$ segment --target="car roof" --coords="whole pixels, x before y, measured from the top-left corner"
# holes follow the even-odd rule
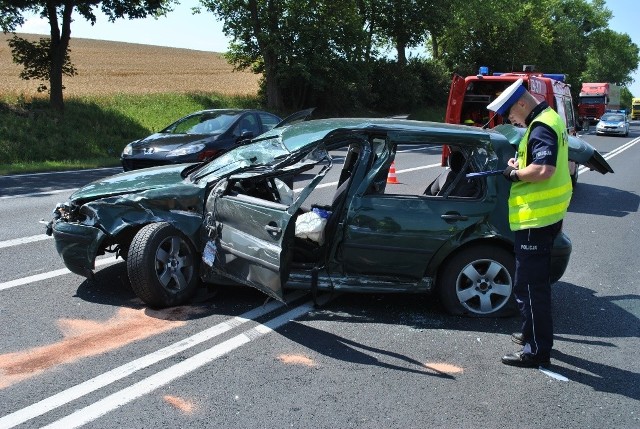
[[[404,144],[423,144],[427,142],[440,143],[452,143],[474,145],[478,145],[480,141],[488,142],[491,138],[493,131],[470,126],[392,118],[332,118],[328,119],[316,119],[298,123],[274,129],[262,135],[261,139],[278,137],[289,150],[293,151],[314,141],[319,141],[327,138],[334,134],[353,132],[362,132],[373,135],[377,133],[392,137],[396,142]]]

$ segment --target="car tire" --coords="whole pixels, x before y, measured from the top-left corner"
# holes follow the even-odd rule
[[[452,256],[440,271],[437,287],[440,299],[446,310],[453,315],[463,315],[475,317],[502,317],[511,316],[517,313],[517,307],[513,293],[513,287],[515,276],[515,258],[512,252],[498,246],[477,245],[463,250]]]
[[[180,305],[188,302],[196,292],[199,284],[198,267],[199,259],[196,254],[194,246],[184,234],[167,222],[147,224],[135,235],[128,252],[127,269],[132,288],[136,295],[152,308],[161,308]]]

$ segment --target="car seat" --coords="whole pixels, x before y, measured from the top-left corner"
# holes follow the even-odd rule
[[[360,146],[356,144],[352,144],[348,149],[343,168],[340,175],[338,185],[335,191],[330,205],[321,205],[313,204],[311,208],[318,208],[330,213],[323,231],[326,237],[332,237],[336,232],[340,218],[340,215],[345,205],[347,192],[352,182],[354,170],[359,160],[360,150]],[[308,240],[296,239],[296,243],[295,260],[299,262],[311,262],[323,265],[328,254],[328,248],[327,244],[320,246],[316,243]]]
[[[424,193],[425,195],[440,196],[473,197],[477,197],[480,190],[476,179],[468,179],[460,174],[464,169],[464,173],[469,171],[467,160],[461,151],[452,151],[449,155],[447,161],[448,165],[448,169],[442,172],[427,188]]]

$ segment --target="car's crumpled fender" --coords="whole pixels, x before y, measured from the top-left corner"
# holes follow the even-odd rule
[[[111,197],[98,200],[85,204],[83,210],[92,210],[96,226],[111,236],[116,236],[125,229],[133,226],[144,225],[154,222],[168,222],[184,233],[189,237],[195,237],[202,223],[202,214],[197,211],[188,210],[175,204],[175,200],[167,199],[162,206],[158,200],[154,200],[150,203],[139,195],[132,196],[125,197]],[[201,207],[201,202],[196,198],[193,202],[195,207]]]

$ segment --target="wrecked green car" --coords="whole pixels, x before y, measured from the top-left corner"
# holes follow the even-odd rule
[[[515,311],[513,288],[514,269],[513,236],[507,221],[508,182],[498,175],[478,175],[470,179],[467,174],[503,169],[521,132],[510,126],[489,130],[463,126],[398,119],[341,119],[314,120],[274,129],[208,163],[149,168],[120,174],[88,184],[71,195],[70,200],[57,206],[47,232],[53,234],[57,251],[71,272],[91,277],[97,256],[112,252],[126,260],[130,283],[137,296],[153,308],[186,304],[203,283],[253,286],[280,301],[286,288],[299,288],[320,291],[436,293],[449,313],[479,316],[507,315]],[[599,153],[584,141],[572,137],[570,158],[602,173],[613,171]],[[571,241],[561,233],[553,248],[553,281],[560,279],[566,269],[571,251]],[[432,190],[442,168],[438,160],[444,144],[458,157],[458,167],[444,170],[448,177],[437,192]],[[403,173],[401,186],[390,180],[398,150],[411,152],[412,167]]]

